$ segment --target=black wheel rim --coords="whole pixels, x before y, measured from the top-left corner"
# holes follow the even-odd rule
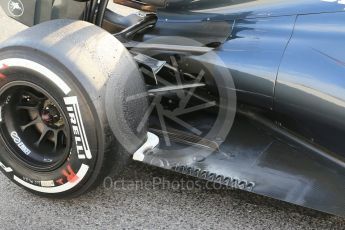
[[[10,149],[13,156],[28,167],[41,171],[51,171],[62,165],[68,158],[71,146],[71,142],[70,127],[65,112],[59,104],[47,91],[33,83],[20,81],[7,83],[0,91],[2,125],[1,126],[1,133],[6,145]]]

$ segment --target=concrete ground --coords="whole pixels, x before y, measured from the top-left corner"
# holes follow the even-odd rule
[[[203,229],[345,229],[345,219],[336,217],[242,191],[226,189],[198,189],[190,190],[174,187],[169,189],[163,186],[151,186],[150,183],[164,180],[168,183],[184,180],[199,183],[197,180],[138,163],[132,163],[122,175],[116,187],[111,184],[112,179],[108,179],[104,185],[82,197],[70,200],[54,200],[37,197],[17,187],[0,173],[0,223],[1,229],[76,229],[80,228],[87,229],[178,229],[184,228]],[[0,42],[26,27],[8,18],[1,9],[0,14],[1,31],[0,36]],[[136,189],[130,186],[134,183],[147,184]],[[125,188],[120,189],[123,183]]]

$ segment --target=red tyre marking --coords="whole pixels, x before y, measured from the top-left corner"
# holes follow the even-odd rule
[[[2,67],[0,67],[1,71],[3,69],[7,69],[9,67],[5,64],[2,64]]]
[[[70,165],[67,165],[67,171],[65,168],[62,172],[63,175],[66,176],[67,180],[72,183],[76,182],[78,179],[78,177],[73,170]]]
[[[63,179],[64,178],[61,178],[55,181],[55,182],[60,185],[63,185],[64,184]]]
[[[8,68],[9,67],[5,64],[2,64],[2,67],[1,65],[0,70],[3,70]],[[5,79],[6,77],[4,74],[0,73],[0,79]]]

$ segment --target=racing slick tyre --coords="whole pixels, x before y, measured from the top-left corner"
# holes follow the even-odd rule
[[[126,148],[114,137],[119,134],[130,138],[134,134],[136,142],[131,146],[133,150],[138,149],[148,135],[146,127],[137,132],[124,128],[120,124],[115,136],[112,132],[111,123],[117,122],[128,123],[134,127],[141,121],[147,106],[147,99],[144,97],[133,103],[122,100],[110,100],[105,98],[110,94],[115,98],[124,98],[126,93],[141,94],[146,92],[144,82],[136,64],[131,55],[121,43],[104,30],[86,22],[67,20],[56,20],[37,25],[18,34],[0,45],[0,167],[6,176],[19,185],[38,195],[61,198],[78,196],[94,187],[113,169],[118,173],[129,158]],[[120,117],[125,114],[122,110],[130,111],[131,116],[126,122],[123,118],[109,121],[109,117]],[[107,85],[120,85],[123,89],[110,91]],[[106,108],[114,106],[117,110]],[[115,106],[110,102],[119,103]]]

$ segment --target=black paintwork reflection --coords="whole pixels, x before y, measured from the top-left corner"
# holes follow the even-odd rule
[[[279,65],[286,46],[292,33],[295,20],[295,16],[288,16],[284,17],[277,17],[241,20],[237,20],[232,33],[231,39],[221,46],[216,52],[227,66],[231,73],[237,89],[241,93],[239,98],[249,102],[261,105],[265,107],[271,107],[273,102],[274,87]]]
[[[180,23],[168,23],[160,21],[156,24],[155,28],[151,32],[144,35],[144,41],[155,37],[172,36],[177,36],[192,39],[206,46],[210,44],[217,43],[224,43],[229,37],[231,33],[233,25],[233,21],[207,22],[198,23],[192,22],[186,22],[182,24]],[[183,43],[179,45],[184,45]]]
[[[247,15],[246,18],[268,17],[273,16],[281,16],[302,14],[306,14],[326,12],[333,12],[344,11],[345,5],[343,1],[333,0],[201,0],[197,1],[193,0],[168,0],[169,4],[167,8],[159,10],[159,17],[163,20],[207,20],[205,19],[214,20],[231,20],[239,18],[243,18],[242,15]]]
[[[345,42],[345,29],[344,25],[345,19],[345,13],[330,13],[332,14],[311,15],[299,16],[294,33],[293,37],[287,49],[281,65],[276,88],[276,110],[284,114],[288,114],[297,120],[297,125],[288,127],[298,132],[302,131],[297,127],[302,126],[309,131],[300,134],[319,144],[335,152],[344,156],[345,142],[342,140],[345,134]]]

